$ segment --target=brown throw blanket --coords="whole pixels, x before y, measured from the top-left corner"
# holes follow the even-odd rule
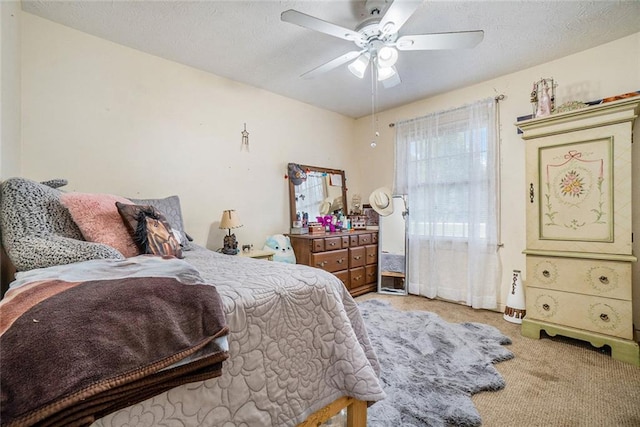
[[[179,385],[220,376],[223,361],[228,358],[226,338],[228,331],[220,298],[214,285],[186,285],[171,277],[138,277],[132,278],[75,282],[48,280],[31,283],[10,291],[0,305],[0,421],[2,426],[50,426],[73,425],[84,426],[109,413],[141,401]]]

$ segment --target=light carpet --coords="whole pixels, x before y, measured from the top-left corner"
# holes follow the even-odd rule
[[[499,390],[505,386],[504,380],[494,367],[494,363],[514,358],[513,353],[502,346],[512,341],[493,326],[479,323],[448,323],[435,314],[425,311],[401,311],[394,308],[388,303],[374,298],[358,303],[381,366],[381,379],[388,398],[369,407],[367,427],[481,426],[481,418],[471,399],[472,394],[487,390]]]

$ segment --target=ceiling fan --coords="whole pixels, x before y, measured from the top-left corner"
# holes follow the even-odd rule
[[[398,36],[400,29],[421,4],[423,0],[394,0],[389,5],[389,0],[367,0],[364,5],[370,16],[353,30],[328,22],[292,9],[282,12],[280,20],[355,43],[357,49],[344,54],[301,75],[301,77],[311,78],[329,71],[350,61],[348,68],[356,77],[363,78],[370,61],[372,65],[372,72],[376,72],[377,78],[386,88],[395,86],[401,82],[395,64],[398,58],[398,51],[472,48],[482,41],[484,34],[483,30]],[[382,12],[387,3],[386,11]]]

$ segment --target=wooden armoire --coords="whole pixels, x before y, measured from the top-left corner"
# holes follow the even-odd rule
[[[557,334],[587,341],[596,347],[609,346],[613,358],[640,366],[640,352],[633,326],[632,266],[637,260],[632,249],[633,236],[632,223],[632,185],[640,185],[632,179],[633,168],[640,168],[632,163],[633,128],[640,111],[640,96],[638,96],[516,123],[526,144],[526,216],[526,314],[522,324],[522,335],[538,339],[542,330],[553,336]]]

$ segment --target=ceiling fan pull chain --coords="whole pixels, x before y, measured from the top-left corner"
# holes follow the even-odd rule
[[[372,64],[370,74],[371,72],[371,83],[372,105],[372,133],[373,137],[370,145],[373,149],[378,145],[376,140],[379,134],[377,130],[377,124],[375,115],[376,111],[376,87],[377,89],[376,80],[377,82],[376,75],[376,68],[375,64]]]

